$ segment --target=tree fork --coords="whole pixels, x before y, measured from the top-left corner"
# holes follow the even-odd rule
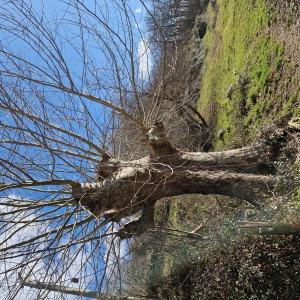
[[[106,172],[105,179],[95,184],[73,188],[73,197],[80,200],[81,204],[85,206],[95,214],[114,221],[118,221],[122,218],[132,215],[139,211],[143,211],[142,218],[134,223],[135,231],[142,232],[141,228],[146,224],[152,224],[149,220],[145,221],[144,217],[152,208],[156,201],[162,198],[187,194],[216,194],[245,200],[256,206],[260,205],[263,199],[274,195],[278,181],[276,176],[261,172],[261,165],[274,159],[274,148],[282,147],[278,143],[285,144],[287,134],[285,130],[278,130],[271,139],[261,141],[252,146],[218,152],[184,152],[174,148],[167,137],[162,123],[156,123],[148,132],[147,137],[150,150],[150,156],[132,161],[124,161],[108,158],[99,165]],[[123,236],[127,234],[129,230],[125,230]]]

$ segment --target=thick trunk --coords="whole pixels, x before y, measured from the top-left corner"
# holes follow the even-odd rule
[[[178,160],[174,159],[172,164],[166,164],[147,158],[131,162],[120,162],[119,170],[113,177],[95,185],[88,185],[73,191],[73,196],[80,199],[81,204],[86,206],[93,212],[101,215],[107,211],[112,212],[109,216],[117,212],[120,217],[129,216],[142,209],[147,204],[153,204],[160,198],[185,194],[215,194],[233,197],[248,201],[252,203],[258,203],[262,198],[270,196],[276,183],[276,179],[272,176],[250,174],[228,171],[224,170],[224,161],[231,160],[231,167],[235,161],[230,150],[230,158],[227,158],[225,152],[221,155],[217,154],[216,164],[212,164],[213,158],[205,164],[205,159],[193,163],[189,160],[182,164],[182,157]],[[218,162],[221,162],[222,166],[221,170],[217,169]],[[235,162],[238,165],[240,158],[237,158]],[[207,157],[204,153],[202,158]],[[212,170],[209,165],[213,166]]]
[[[266,163],[268,159],[267,154],[270,151],[267,151],[267,146],[260,144],[255,145],[231,150],[216,152],[181,152],[180,155],[181,161],[187,164],[194,165],[197,167],[222,170],[240,171],[247,172],[259,172]]]
[[[107,158],[100,163],[98,172],[102,181],[94,184],[89,184],[78,187],[73,187],[73,197],[79,200],[80,204],[85,206],[95,214],[102,216],[108,219],[117,220],[143,210],[141,219],[131,223],[137,232],[142,232],[141,228],[143,224],[151,224],[149,215],[153,217],[153,204],[161,198],[186,194],[215,194],[237,198],[258,205],[262,199],[272,196],[276,187],[277,180],[275,176],[263,174],[266,172],[260,167],[265,163],[270,161],[276,157],[278,150],[285,142],[287,133],[282,130],[272,132],[271,138],[258,143],[253,146],[220,152],[212,152],[208,153],[202,152],[183,152],[174,148],[167,138],[162,123],[156,123],[154,127],[150,129],[147,136],[150,149],[150,156],[134,161],[123,161]],[[129,227],[121,234],[126,237]]]

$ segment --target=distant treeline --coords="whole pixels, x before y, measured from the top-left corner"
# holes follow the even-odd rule
[[[185,40],[187,34],[194,25],[194,21],[197,15],[201,14],[210,0],[153,0],[152,7],[152,13],[146,17],[146,24],[148,28],[151,42],[155,42],[168,41],[166,42],[174,41],[178,41]]]

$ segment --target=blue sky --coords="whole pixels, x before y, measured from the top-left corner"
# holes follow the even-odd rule
[[[41,12],[49,21],[49,23],[54,22],[60,24],[65,28],[61,31],[65,34],[66,41],[69,35],[79,34],[77,33],[78,27],[68,23],[67,20],[72,18],[70,13],[74,14],[74,9],[62,1],[57,0],[34,2],[34,6],[37,12]],[[134,45],[138,47],[133,47],[133,51],[135,52],[136,63],[139,63],[138,58],[143,56],[143,60],[142,64],[145,64],[145,57],[142,53],[146,51],[145,41],[147,41],[145,23],[144,24],[145,9],[139,0],[131,0],[129,1],[124,1],[130,10],[131,16],[131,28],[133,33]],[[87,3],[88,8],[97,13],[97,8],[94,4],[94,2],[99,2],[103,8],[105,6],[105,14],[101,16],[109,25],[109,26],[119,34],[121,38],[128,41],[128,32],[126,32],[126,28],[122,28],[120,15],[112,1],[94,1],[90,0],[83,3]],[[100,51],[97,51],[97,44],[88,39],[85,43],[89,43],[91,51],[89,56],[97,57],[98,63],[107,60]],[[80,69],[82,61],[78,62],[76,59],[76,54],[71,47],[66,44],[65,47],[66,56],[76,68]],[[113,38],[116,38],[116,43],[119,42],[117,38],[113,36]],[[95,22],[94,26],[98,26]],[[138,53],[138,49],[140,49],[140,53]],[[121,2],[120,0],[115,2]]]
[[[126,1],[131,12],[129,20],[124,20],[124,16],[120,12],[122,2],[98,1],[104,10],[100,11],[94,5],[95,1],[86,1],[90,10],[97,13],[90,18],[80,19],[78,12],[75,7],[69,7],[65,2],[58,0],[49,1],[32,1],[34,10],[40,22],[51,29],[51,36],[56,42],[61,52],[55,50],[54,46],[41,28],[36,28],[24,17],[20,11],[14,10],[13,3],[7,8],[13,17],[18,18],[22,22],[14,27],[6,21],[1,25],[8,28],[6,32],[0,28],[1,44],[2,49],[12,51],[19,59],[20,65],[15,65],[1,53],[1,69],[7,67],[9,71],[20,72],[26,72],[35,78],[49,82],[56,76],[68,87],[71,83],[66,73],[70,71],[76,87],[83,92],[97,96],[119,104],[119,91],[115,89],[117,83],[123,89],[133,90],[135,84],[143,84],[142,80],[148,81],[146,75],[149,65],[147,50],[147,40],[143,20],[143,8],[139,1],[135,0]],[[33,114],[56,125],[85,137],[100,147],[103,139],[102,128],[110,124],[110,110],[75,96],[68,95],[48,86],[39,87],[31,83],[19,80],[19,91],[13,91],[9,90],[10,85],[13,79],[4,79],[5,84],[17,104],[25,111]],[[18,148],[24,157],[23,162],[21,156],[14,156],[13,161],[17,164],[25,164],[27,158],[33,159],[38,163],[50,163],[48,173],[44,170],[36,170],[32,175],[37,178],[47,179],[50,173],[70,179],[84,179],[94,175],[94,169],[95,163],[74,158],[69,158],[68,162],[78,169],[63,164],[62,158],[53,159],[46,148],[39,150],[24,147]],[[1,121],[11,125],[18,124],[38,133],[45,132],[51,136],[64,141],[64,134],[41,126],[34,121],[29,121],[24,118],[16,119],[4,110]],[[33,191],[25,191],[25,199],[36,199],[41,196],[34,196]],[[36,143],[35,136],[24,136],[29,141]],[[1,148],[2,156],[10,156],[10,152]],[[78,144],[82,149],[91,151],[86,144]],[[77,25],[79,21],[83,25],[80,31]],[[28,34],[32,30],[32,38],[27,40]],[[63,59],[66,63],[68,70],[62,63]],[[109,24],[109,30],[105,27],[105,23]],[[54,147],[58,147],[59,143],[53,143]],[[74,144],[79,140],[71,139]],[[90,286],[94,287],[95,283],[90,282]],[[70,112],[68,116],[65,115],[66,110]],[[90,118],[86,120],[88,110]],[[128,28],[132,28],[132,32],[128,32]],[[30,234],[37,234],[33,230]],[[43,212],[50,211],[44,208]],[[9,195],[15,197],[16,193]],[[29,4],[29,0],[23,2]],[[22,91],[22,95],[17,94]],[[55,170],[50,169],[55,166]]]

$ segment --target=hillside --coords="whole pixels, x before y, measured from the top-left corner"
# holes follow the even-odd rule
[[[206,55],[202,75],[198,108],[214,127],[214,133],[223,132],[222,139],[216,139],[214,144],[217,149],[232,146],[242,145],[253,139],[259,128],[272,122],[287,119],[300,113],[299,103],[300,99],[299,91],[300,37],[299,24],[300,14],[299,1],[285,1],[249,0],[241,1],[229,0],[227,1],[211,1],[206,14],[208,29],[204,39],[206,50]]]
[[[195,76],[195,64],[191,63],[190,70],[189,84],[194,90],[197,83],[199,96],[197,104],[198,110],[207,121],[212,134],[212,147],[217,150],[243,146],[255,141],[262,132],[272,124],[283,124],[300,114],[299,74],[300,52],[300,5],[299,1],[228,0],[226,1],[210,1],[205,13],[196,19],[186,61],[196,62],[198,74]],[[193,196],[179,197],[171,202],[167,200],[161,201],[156,210],[156,223],[175,231],[200,233],[204,240],[197,240],[161,235],[158,248],[147,252],[151,257],[150,274],[147,278],[151,296],[161,299],[300,299],[299,280],[297,276],[300,267],[297,236],[287,234],[271,235],[256,234],[261,231],[251,231],[249,236],[246,227],[246,235],[237,235],[237,227],[242,223],[268,222],[273,224],[292,223],[298,222],[299,200],[296,193],[284,199],[275,197],[262,211],[255,211],[246,202],[242,205],[229,198],[210,196]],[[294,176],[299,176],[299,166],[297,162],[286,163],[283,158],[274,168],[278,171],[285,172],[288,182]],[[199,43],[199,36],[194,34],[203,28],[203,19],[206,23],[206,33]]]

